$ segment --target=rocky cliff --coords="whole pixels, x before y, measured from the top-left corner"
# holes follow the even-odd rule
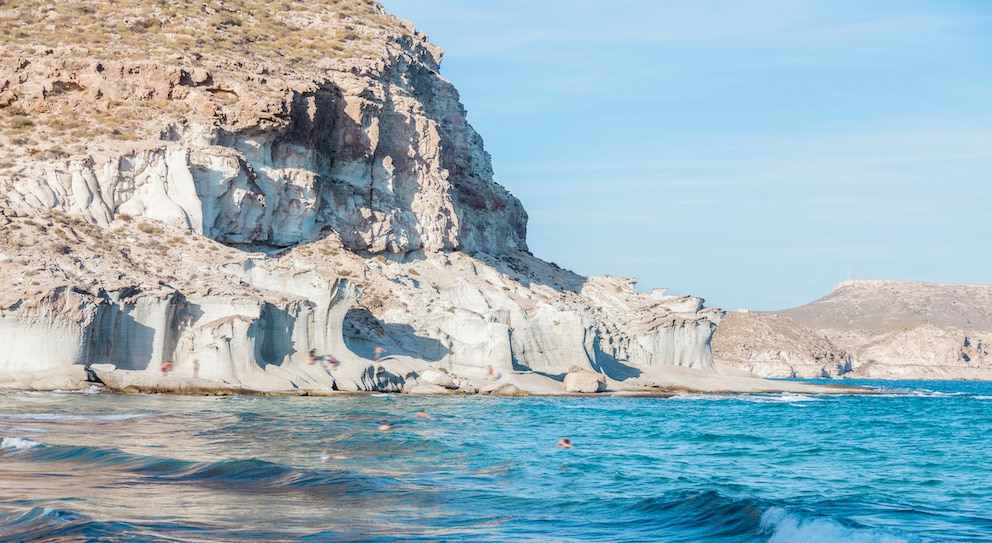
[[[801,307],[769,313],[736,313],[727,315],[713,339],[714,357],[724,363],[763,377],[843,377],[917,379],[992,379],[992,358],[989,347],[992,340],[992,286],[858,280],[841,282],[828,296]]]
[[[569,369],[597,372],[612,390],[680,387],[660,369],[680,366],[714,372],[709,340],[723,312],[702,307],[702,299],[638,293],[631,279],[579,276],[531,256],[526,247],[526,215],[519,201],[493,181],[490,160],[452,85],[438,73],[442,52],[411,26],[365,0],[258,2],[99,3],[70,0],[53,4],[30,0],[0,4],[0,23],[7,36],[0,54],[0,225],[0,371],[8,388],[68,388],[84,378],[127,390],[324,392],[335,390],[559,391]],[[336,366],[309,359],[309,351],[335,357]],[[172,373],[159,373],[168,360]]]

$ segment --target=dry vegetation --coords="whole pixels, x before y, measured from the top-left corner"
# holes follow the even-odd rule
[[[244,261],[246,253],[189,231],[172,229],[157,221],[136,221],[120,217],[108,230],[53,209],[43,214],[31,217],[11,217],[0,214],[0,282],[6,287],[0,291],[0,307],[8,307],[20,300],[39,300],[54,289],[68,287],[83,292],[117,291],[139,285],[143,288],[172,288],[185,287],[189,291],[212,289],[216,291],[232,291],[248,288],[219,269],[221,263]]]
[[[104,144],[161,139],[163,127],[184,124],[191,116],[202,115],[223,122],[236,113],[240,100],[277,102],[284,96],[280,87],[272,84],[273,73],[284,80],[316,69],[323,62],[341,62],[355,58],[379,59],[384,55],[385,33],[407,33],[401,22],[371,0],[0,0],[0,129],[0,172],[15,169],[19,160],[52,161],[102,150]],[[167,76],[168,67],[188,74],[198,69],[215,77],[197,84],[202,92],[175,97],[155,84]],[[81,74],[97,71],[118,87],[110,94],[81,80]],[[255,96],[239,96],[223,85],[232,80],[250,84]],[[48,73],[42,77],[40,66],[47,65]]]
[[[8,52],[68,46],[78,47],[88,55],[108,59],[146,59],[165,58],[178,52],[192,55],[237,57],[256,56],[281,59],[291,64],[322,56],[359,56],[371,49],[370,33],[379,28],[395,28],[399,23],[372,0],[226,0],[0,0],[0,36]]]
[[[36,160],[53,160],[84,152],[84,143],[100,137],[121,141],[133,141],[145,135],[142,121],[167,115],[177,117],[190,109],[183,102],[162,100],[126,104],[117,100],[99,100],[61,99],[49,96],[47,102],[49,106],[41,110],[29,110],[19,104],[0,109],[0,128],[10,148],[20,148],[27,155]],[[4,167],[4,157],[0,155],[0,168]],[[64,142],[72,142],[67,147]]]
[[[142,235],[134,225],[121,224],[111,231],[52,209],[45,214],[33,217],[0,217],[0,250],[5,291],[13,295],[19,292],[44,292],[58,285],[69,285],[77,289],[86,291],[108,287],[112,283],[127,278],[138,284],[175,281],[184,268],[180,263],[194,241],[192,234],[166,243],[151,235]]]

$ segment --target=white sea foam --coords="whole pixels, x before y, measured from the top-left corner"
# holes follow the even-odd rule
[[[823,401],[821,397],[813,395],[784,392],[776,395],[749,395],[745,396],[746,400],[761,403],[790,403],[813,402]]]
[[[805,518],[777,507],[772,507],[761,516],[761,525],[763,529],[771,533],[768,543],[832,543],[836,542],[855,543],[907,543],[919,541],[915,539],[910,539],[876,529],[846,527],[828,519],[816,518]]]
[[[824,399],[816,395],[802,394],[785,392],[776,394],[718,394],[696,393],[681,393],[673,396],[673,399],[684,400],[727,401],[740,401],[756,403],[787,403],[818,402]]]
[[[673,396],[672,399],[681,400],[701,400],[708,401],[731,400],[736,398],[732,395],[721,395],[701,393],[680,393]]]
[[[99,385],[91,385],[88,389],[72,390],[57,390],[53,391],[53,394],[99,394],[107,392],[107,389]]]
[[[18,437],[4,437],[0,445],[0,449],[5,450],[24,450],[39,446],[40,443],[32,440]]]

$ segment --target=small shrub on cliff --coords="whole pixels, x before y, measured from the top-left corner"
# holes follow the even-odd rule
[[[136,226],[140,231],[149,234],[157,235],[162,233],[161,229],[151,224],[146,221],[142,221]]]
[[[11,129],[20,131],[21,130],[25,130],[29,128],[34,126],[34,122],[30,119],[26,117],[22,116],[14,116],[11,121]]]

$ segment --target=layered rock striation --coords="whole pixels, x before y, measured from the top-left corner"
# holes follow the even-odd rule
[[[144,14],[70,1],[44,7],[50,20],[74,10],[118,24],[116,39],[96,49],[70,37],[50,37],[51,26],[24,27],[24,38],[0,52],[0,105],[5,153],[0,159],[0,387],[51,388],[90,379],[122,390],[233,393],[248,391],[313,394],[335,391],[560,392],[570,368],[599,374],[608,389],[651,390],[686,387],[684,376],[668,379],[662,369],[679,366],[714,373],[710,339],[723,311],[703,308],[701,298],[638,293],[633,279],[579,276],[533,257],[526,248],[526,215],[519,201],[494,181],[490,160],[452,85],[438,73],[442,52],[409,24],[393,18],[373,2],[347,1],[315,6],[294,1],[252,12],[247,1],[202,6],[148,7]],[[217,35],[218,48],[190,46],[172,26],[200,27],[210,32],[245,32],[248,36]],[[0,9],[0,21],[11,26],[34,2]],[[136,47],[134,33],[156,33],[160,46]],[[290,35],[288,41],[269,33],[273,24]],[[311,42],[310,58],[292,47]]]

